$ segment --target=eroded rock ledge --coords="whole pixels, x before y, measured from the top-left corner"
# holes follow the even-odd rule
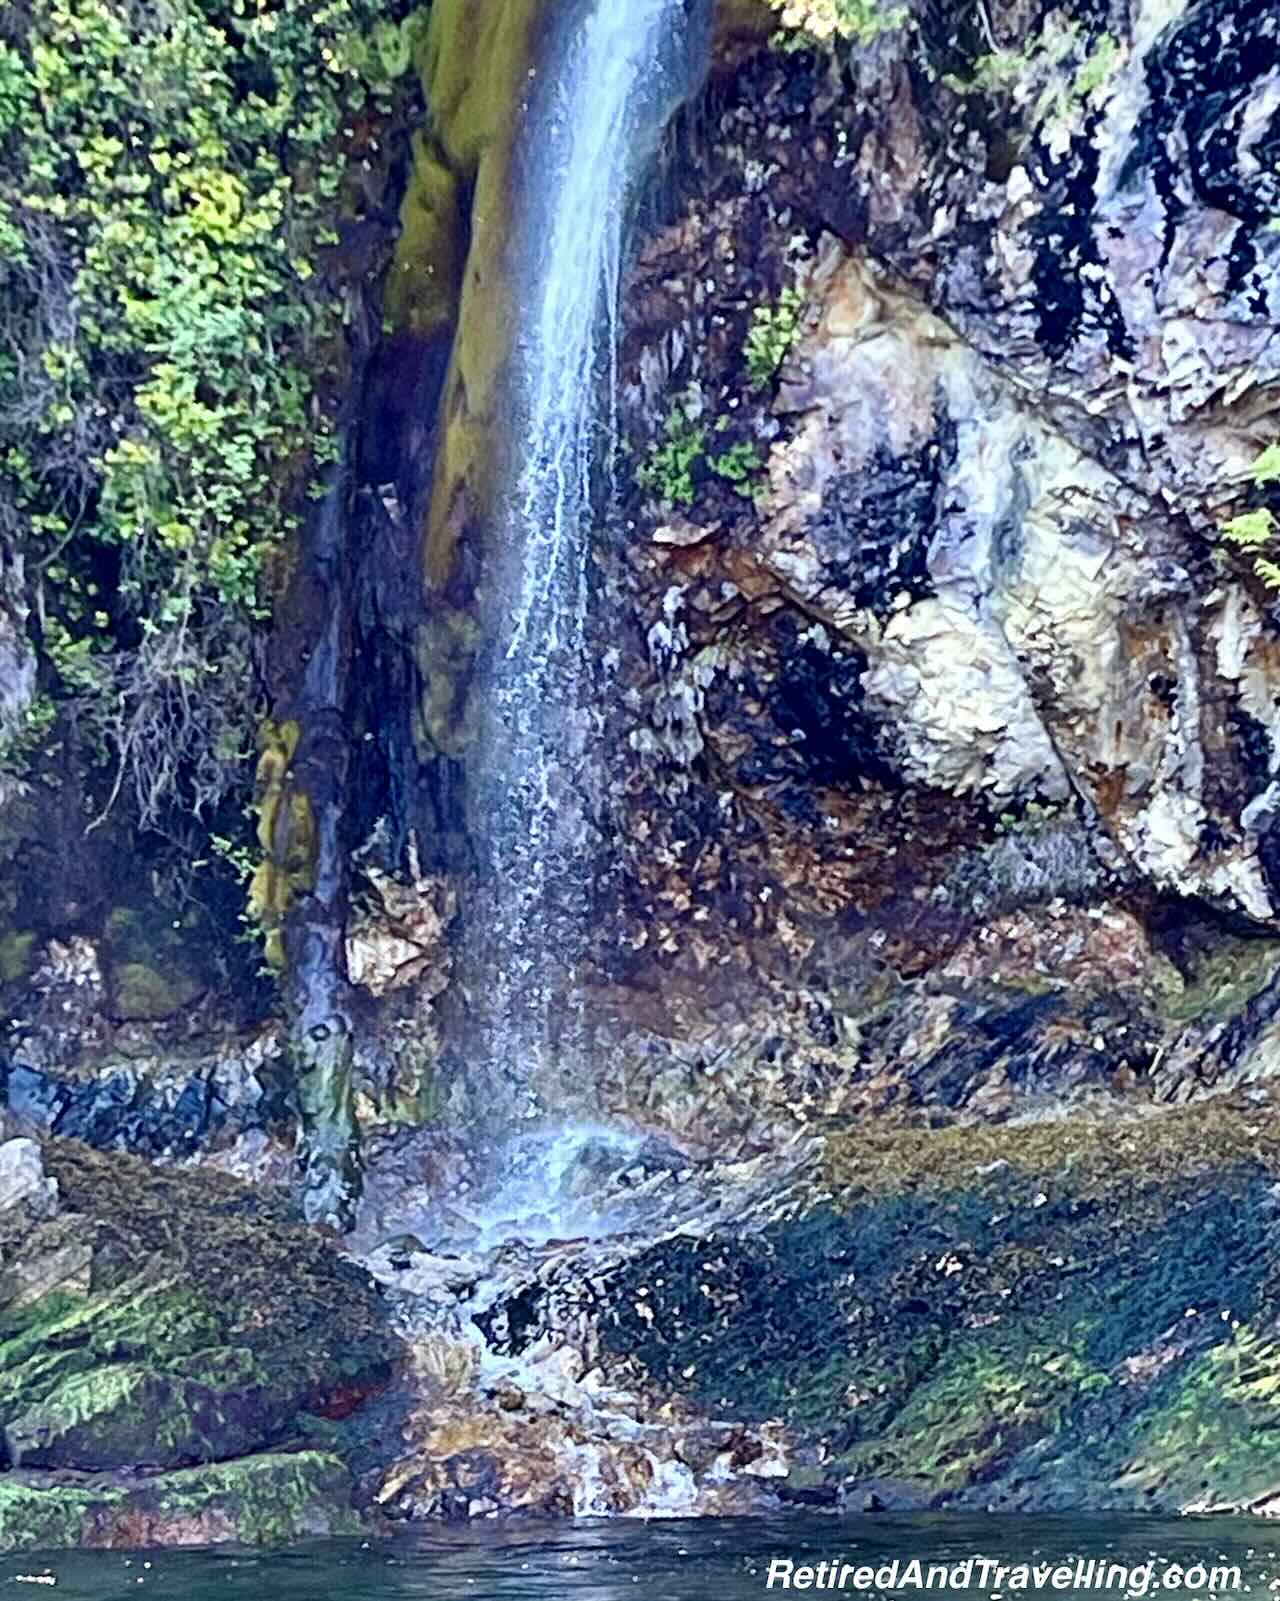
[[[73,1545],[126,1546],[292,1538],[359,1529],[352,1476],[326,1433],[388,1383],[395,1347],[373,1282],[281,1207],[217,1173],[162,1172],[130,1157],[101,1155],[76,1142],[15,1139],[0,1145],[0,1422],[5,1468],[0,1474],[0,1548]]]

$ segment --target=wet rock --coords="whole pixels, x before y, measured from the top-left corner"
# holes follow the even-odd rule
[[[890,1512],[918,1512],[926,1509],[930,1503],[929,1491],[920,1484],[905,1480],[881,1479],[865,1479],[852,1482],[840,1487],[836,1492],[843,1508],[863,1513]]]
[[[698,1240],[675,1238],[630,1257],[605,1273],[599,1308],[602,1351],[640,1363],[652,1382],[693,1402],[743,1416],[782,1415],[801,1444],[818,1451],[825,1484],[845,1484],[851,1505],[1064,1509],[1086,1505],[1172,1511],[1213,1503],[1245,1505],[1269,1492],[1273,1474],[1258,1416],[1277,1359],[1274,1224],[1280,1155],[1267,1106],[1243,1099],[1124,1120],[1069,1119],[1001,1130],[895,1133],[864,1124],[829,1143],[824,1198],[814,1194],[789,1217],[748,1236],[724,1229]],[[1235,1363],[1255,1362],[1241,1381]]]
[[[0,1550],[51,1549],[78,1546],[126,1550],[233,1542],[257,1544],[354,1534],[363,1526],[352,1506],[352,1484],[338,1458],[315,1451],[292,1454],[267,1454],[140,1479],[70,1479],[64,1482],[53,1474],[11,1473],[0,1477]]]
[[[189,1360],[199,1379],[126,1362],[72,1376],[56,1386],[44,1400],[17,1415],[3,1430],[8,1459],[15,1467],[70,1468],[89,1471],[140,1466],[168,1468],[241,1456],[274,1442],[281,1425],[279,1397],[273,1397],[266,1375],[243,1348],[224,1348]]]
[[[346,1473],[330,1458],[269,1455],[306,1432],[306,1416],[347,1419],[387,1382],[395,1345],[375,1288],[365,1274],[289,1216],[286,1208],[217,1173],[154,1169],[131,1158],[100,1154],[71,1142],[48,1141],[37,1150],[48,1178],[40,1178],[27,1140],[6,1165],[24,1169],[27,1189],[46,1208],[53,1181],[62,1212],[22,1219],[23,1201],[0,1212],[0,1241],[8,1306],[0,1312],[0,1426],[14,1474],[0,1475],[0,1538],[18,1539],[6,1521],[12,1506],[38,1528],[74,1518],[77,1542],[132,1543],[244,1537],[246,1529],[277,1527],[285,1534],[352,1528]],[[47,1263],[73,1247],[86,1271],[80,1284],[52,1280]],[[131,1477],[137,1469],[172,1469],[204,1462],[218,1467],[148,1479],[140,1501]],[[62,1493],[98,1473],[87,1498]]]
[[[39,1145],[28,1139],[13,1139],[0,1146],[0,1308],[22,1308],[56,1292],[66,1297],[85,1293],[89,1290],[92,1258],[92,1232],[81,1217],[60,1212],[57,1181],[46,1174]]]
[[[418,982],[430,973],[430,984],[418,986],[423,1003],[447,985],[450,961],[443,935],[455,912],[455,897],[443,881],[418,878],[406,885],[368,865],[363,875],[368,889],[361,910],[346,924],[346,962],[351,982],[377,997]]]
[[[70,1067],[42,1063],[19,1047],[4,1074],[5,1104],[14,1121],[33,1132],[79,1139],[98,1149],[126,1151],[145,1156],[184,1156],[290,1120],[292,1098],[278,1040],[270,1034],[222,1047],[208,1055],[186,1052],[132,1061],[122,1056]]]
[[[33,1140],[20,1138],[5,1141],[0,1147],[0,1213],[20,1205],[31,1219],[40,1220],[52,1217],[57,1208],[57,1183],[45,1174],[39,1145]]]

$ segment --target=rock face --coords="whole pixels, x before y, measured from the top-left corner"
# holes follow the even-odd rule
[[[277,617],[259,770],[256,905],[288,974],[284,1008],[206,944],[227,904],[175,918],[145,854],[87,844],[80,809],[8,791],[0,973],[7,1009],[0,1158],[0,1544],[137,1544],[340,1532],[387,1518],[773,1509],[789,1499],[1015,1508],[1275,1506],[1266,1446],[1280,1362],[1271,1088],[1280,1058],[1280,624],[1267,568],[1222,532],[1233,517],[1280,514],[1276,482],[1257,460],[1280,436],[1280,21],[1270,0],[909,2],[904,23],[863,44],[779,50],[753,4],[723,5],[705,104],[672,137],[625,276],[619,319],[616,480],[593,555],[608,782],[588,799],[604,872],[582,984],[598,1070],[563,1117],[632,1129],[646,1156],[579,1175],[622,1213],[598,1236],[513,1216],[463,1239],[438,1207],[466,1193],[454,1112],[466,1099],[467,1000],[455,978],[460,886],[475,865],[461,806],[497,384],[518,325],[519,267],[506,250],[509,188],[521,178],[519,100],[548,7],[436,4],[419,63],[432,118],[413,148],[371,166],[368,264],[342,279],[354,307],[344,488],[315,506]],[[354,1201],[357,1125],[365,1136],[364,1271],[291,1218],[284,1194],[300,1117],[310,1124],[315,1217]],[[17,574],[0,573],[0,735],[26,727],[38,680]],[[273,1181],[264,1195],[181,1160]],[[411,164],[396,240],[387,199]]]
[[[613,604],[632,626],[621,648],[613,814],[621,842],[617,916],[599,943],[600,1009],[615,1018],[606,1104],[662,1101],[653,1076],[693,1070],[702,1104],[726,1098],[705,1081],[709,1062],[741,1110],[910,1108],[928,1120],[1009,1115],[1025,1090],[1180,1099],[1222,1079],[1225,1065],[1184,1003],[1265,957],[1278,925],[1270,827],[1278,708],[1275,595],[1221,528],[1275,496],[1249,469],[1280,431],[1274,388],[1280,237],[1269,225],[1278,58],[1274,18],[1199,4],[1072,12],[1011,4],[990,8],[989,31],[945,4],[911,7],[909,25],[831,57],[756,49],[711,91],[712,129],[688,152],[684,196],[641,247],[624,299],[623,387],[636,491],[613,530]],[[1270,1039],[1242,1016],[1232,1033],[1230,1073],[1269,1073]]]
[[[14,1140],[0,1145],[0,1415],[6,1472],[0,1473],[0,1547],[58,1544],[121,1545],[190,1543],[351,1532],[360,1526],[349,1472],[337,1455],[303,1447],[326,1415],[345,1416],[388,1381],[393,1345],[373,1284],[277,1207],[219,1174],[157,1173],[135,1159],[103,1157],[75,1143]]]
[[[626,1261],[601,1287],[601,1347],[639,1362],[650,1379],[694,1401],[743,1418],[778,1417],[815,1453],[825,1479],[855,1511],[892,1484],[899,1504],[1041,1511],[1087,1506],[1153,1512],[1241,1509],[1274,1503],[1276,1467],[1268,1442],[1279,1354],[1275,1236],[1276,1106],[1266,1098],[1106,1125],[1072,1119],[1013,1130],[899,1134],[863,1127],[829,1143],[822,1183],[798,1212],[754,1234],[731,1230],[705,1239],[671,1239]]]

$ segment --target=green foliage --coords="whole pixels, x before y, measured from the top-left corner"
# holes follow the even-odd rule
[[[1261,486],[1274,482],[1280,481],[1280,443],[1273,443],[1262,451],[1251,466],[1249,474],[1257,485]]]
[[[901,26],[910,14],[902,7],[886,7],[877,0],[769,0],[770,5],[779,12],[782,27],[804,42],[830,42],[840,38],[862,44],[870,43],[883,32]]]
[[[799,335],[802,297],[798,289],[783,289],[775,305],[755,307],[744,346],[744,360],[753,388],[762,389],[771,382]]]
[[[731,445],[722,452],[708,456],[708,464],[713,471],[733,486],[740,494],[754,499],[757,477],[764,463],[754,442],[745,440]]]
[[[1001,813],[995,824],[995,832],[999,837],[1022,833],[1037,833],[1061,816],[1062,808],[1059,804],[1028,801],[1021,810]]]
[[[1121,47],[1114,36],[1104,32],[1093,43],[1067,81],[1057,69],[1083,51],[1088,36],[1077,22],[1052,14],[1037,35],[1018,48],[997,45],[989,30],[986,35],[993,49],[977,58],[967,76],[945,75],[942,81],[956,93],[997,95],[1016,93],[1028,103],[1032,123],[1059,122],[1070,118],[1076,105],[1097,100],[1121,62]]]
[[[693,467],[706,448],[707,428],[689,417],[683,407],[677,405],[672,407],[664,421],[661,434],[651,447],[647,458],[636,474],[638,482],[666,504],[689,507],[694,499]]]
[[[296,498],[316,458],[333,454],[332,425],[318,401],[313,377],[342,327],[342,311],[312,266],[336,212],[351,121],[367,94],[350,40],[366,39],[384,74],[398,63],[407,28],[383,21],[375,0],[176,0],[151,7],[132,0],[28,0],[11,15],[0,51],[0,500],[0,540],[23,548],[56,692],[84,730],[132,783],[142,820],[154,823],[186,783],[188,805],[212,804],[228,784],[227,756],[243,750],[255,716],[254,626],[262,618],[264,558],[294,528]]]
[[[1252,548],[1269,543],[1274,530],[1275,522],[1273,514],[1264,507],[1237,516],[1223,526],[1222,533],[1229,542],[1243,548]]]
[[[636,474],[637,481],[668,506],[691,507],[695,498],[694,469],[704,459],[706,468],[730,484],[743,496],[754,499],[763,461],[756,443],[751,440],[740,440],[718,451],[709,450],[709,439],[714,434],[723,434],[730,425],[728,417],[721,417],[710,431],[704,423],[694,421],[678,403],[667,414],[660,434]]]
[[[1256,574],[1269,589],[1280,589],[1280,564],[1265,552],[1271,547],[1276,530],[1276,517],[1267,507],[1259,507],[1235,516],[1221,527],[1221,536],[1230,546],[1254,553],[1253,567]],[[1263,449],[1247,472],[1259,488],[1280,480],[1280,444],[1273,444]]]
[[[943,77],[944,84],[956,92],[966,94],[974,92],[992,94],[1009,88],[1027,68],[1030,58],[1018,51],[1001,50],[980,56],[975,60],[972,70],[966,78],[949,73]]]
[[[45,744],[56,720],[57,707],[49,696],[39,695],[26,707],[20,723],[0,744],[0,775],[21,779],[29,770],[31,759]]]
[[[1073,83],[1073,93],[1078,100],[1087,100],[1093,97],[1109,80],[1118,63],[1120,55],[1120,46],[1113,35],[1105,33],[1098,38],[1089,55],[1077,70]]]
[[[424,6],[399,21],[385,18],[380,18],[366,34],[354,36],[346,43],[346,57],[355,71],[371,85],[390,85],[412,69],[415,52],[424,37],[429,13]]]

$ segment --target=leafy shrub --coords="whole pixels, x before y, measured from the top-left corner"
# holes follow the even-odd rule
[[[770,383],[797,339],[800,331],[800,311],[803,301],[800,291],[791,288],[782,290],[776,305],[755,307],[744,346],[744,360],[753,388],[762,389]]]
[[[54,692],[86,734],[116,763],[115,793],[128,780],[144,823],[159,819],[183,774],[189,805],[212,805],[230,781],[255,715],[254,631],[264,612],[264,558],[294,527],[298,493],[317,463],[334,457],[333,427],[314,382],[331,356],[344,312],[313,266],[336,213],[347,138],[367,92],[354,60],[361,52],[393,68],[405,54],[372,0],[23,0],[0,23],[0,522],[0,540],[24,556]]]

